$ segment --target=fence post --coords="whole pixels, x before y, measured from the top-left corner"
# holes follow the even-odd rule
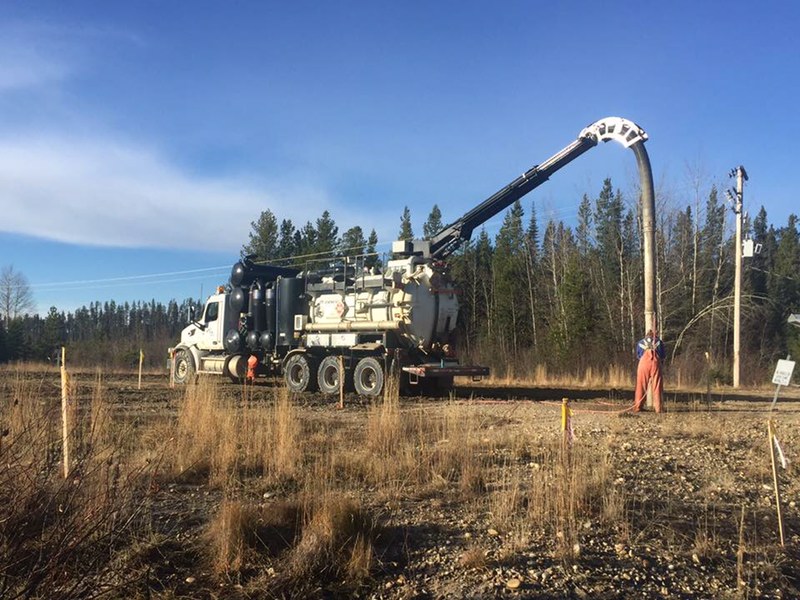
[[[573,432],[571,420],[571,415],[572,411],[569,407],[569,399],[565,396],[562,400],[561,425],[562,435],[562,449],[565,453],[569,451],[572,444]]]
[[[62,418],[62,441],[64,478],[66,479],[69,475],[69,434],[68,411],[68,374],[66,368],[66,348],[62,346],[60,375],[61,373],[61,396]]]
[[[139,363],[138,376],[138,387],[137,389],[141,390],[142,372],[143,362],[144,358],[144,354],[142,349],[140,349]]]
[[[339,409],[344,409],[344,394],[345,378],[344,363],[344,359],[341,354],[338,361],[339,379]]]

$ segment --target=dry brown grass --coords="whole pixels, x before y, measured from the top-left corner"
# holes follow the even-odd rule
[[[0,450],[0,565],[0,597],[84,597],[110,576],[107,556],[112,549],[132,539],[151,473],[151,466],[128,460],[123,449],[130,445],[120,438],[125,431],[115,429],[103,400],[102,383],[97,379],[90,409],[79,412],[73,403],[72,420],[77,424],[69,438],[73,449],[69,478],[63,476],[61,445],[60,404],[44,397],[41,382],[24,378],[17,374],[8,394],[0,398],[3,440]]]
[[[270,438],[267,442],[272,449],[272,455],[269,464],[269,472],[280,481],[296,477],[302,466],[303,451],[301,440],[301,424],[295,407],[286,388],[280,388],[271,414],[269,432],[271,433]]]
[[[489,561],[485,550],[475,543],[471,543],[461,555],[460,560],[461,565],[467,569],[484,569],[489,563]]]
[[[635,382],[635,374],[631,368],[618,365],[612,365],[606,368],[600,369],[590,367],[575,373],[561,371],[554,374],[545,364],[537,363],[531,367],[520,370],[509,369],[500,376],[492,376],[486,379],[491,384],[501,386],[529,386],[576,388],[595,388],[602,389],[611,388],[632,387]]]
[[[205,481],[220,489],[239,477],[266,474],[281,481],[293,476],[299,467],[301,454],[300,427],[294,408],[285,391],[280,391],[267,410],[220,398],[215,379],[201,378],[197,384],[186,387],[173,436],[174,444],[171,449],[168,475],[187,481]]]
[[[566,563],[579,562],[586,531],[603,531],[631,547],[646,533],[638,522],[642,508],[616,484],[619,441],[637,419],[610,420],[594,439],[578,437],[569,451],[563,448],[556,418],[552,430],[530,427],[535,410],[451,403],[422,405],[401,403],[395,388],[368,407],[348,407],[345,411],[307,410],[294,405],[284,389],[263,392],[256,402],[245,387],[240,398],[223,394],[215,381],[203,379],[185,389],[175,409],[141,425],[118,420],[100,378],[96,376],[88,397],[74,408],[76,463],[70,480],[60,478],[60,406],[36,378],[21,375],[11,381],[0,401],[1,429],[7,431],[0,449],[0,537],[0,560],[11,566],[0,573],[0,598],[12,592],[67,598],[87,592],[88,586],[113,580],[110,568],[126,570],[125,549],[147,539],[168,539],[153,532],[157,509],[176,505],[170,488],[179,482],[206,507],[196,526],[204,532],[191,548],[202,564],[190,568],[208,573],[207,589],[237,581],[250,596],[301,597],[323,590],[346,597],[380,572],[388,538],[384,524],[402,504],[423,511],[432,507],[450,507],[479,532],[465,544],[459,536],[453,562],[470,571],[508,563],[535,550]],[[666,498],[648,506],[646,518],[682,555],[714,562],[738,546],[737,577],[750,580],[749,562],[764,545],[755,529],[764,517],[730,525],[731,517],[710,501],[700,517],[672,523],[685,501]],[[651,433],[669,442],[684,439],[710,453],[723,453],[730,444],[752,444],[753,466],[708,475],[697,492],[702,495],[733,493],[745,480],[758,486],[770,475],[764,444],[732,438],[724,420],[702,415],[669,414],[652,425]],[[500,532],[487,543],[479,536],[488,526]],[[143,596],[151,590],[147,579],[137,587]],[[64,564],[82,563],[66,577]],[[73,542],[75,530],[87,535]]]

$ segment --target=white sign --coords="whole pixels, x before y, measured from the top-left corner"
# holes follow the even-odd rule
[[[795,361],[780,359],[777,364],[775,370],[772,380],[772,383],[778,385],[785,386],[789,385],[795,365]]]

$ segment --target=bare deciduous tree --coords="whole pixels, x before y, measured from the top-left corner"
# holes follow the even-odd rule
[[[35,304],[32,293],[27,279],[23,273],[14,270],[12,264],[4,267],[0,273],[0,311],[7,327],[12,319],[35,310]]]

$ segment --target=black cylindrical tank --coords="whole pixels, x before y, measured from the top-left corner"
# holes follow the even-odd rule
[[[236,313],[244,313],[248,311],[249,303],[249,289],[240,287],[236,287],[232,289],[230,296],[230,302],[232,310]]]
[[[294,339],[294,316],[300,314],[306,314],[307,303],[305,299],[305,281],[301,278],[285,278],[277,280],[277,300],[276,321],[277,337],[276,346],[298,346],[299,340]]]
[[[224,341],[224,347],[227,352],[231,354],[239,353],[242,349],[242,337],[238,330],[232,329],[226,333]]]
[[[261,335],[259,331],[255,330],[248,332],[246,336],[246,345],[248,349],[254,352],[259,350],[260,345],[260,341]]]
[[[248,259],[244,259],[235,263],[232,268],[230,279],[230,283],[232,287],[249,286],[257,279],[267,282],[275,281],[276,277],[293,277],[299,273],[299,269],[256,264]]]
[[[249,310],[249,314],[252,318],[251,329],[261,332],[265,329],[266,322],[265,305],[265,296],[263,287],[260,281],[256,281],[252,285],[250,289]]]
[[[274,334],[268,331],[261,334],[260,341],[261,347],[266,351],[271,351],[274,347]]]
[[[264,330],[273,333],[273,340],[274,338],[276,319],[276,309],[275,290],[270,283],[264,291],[265,299],[265,325]]]

